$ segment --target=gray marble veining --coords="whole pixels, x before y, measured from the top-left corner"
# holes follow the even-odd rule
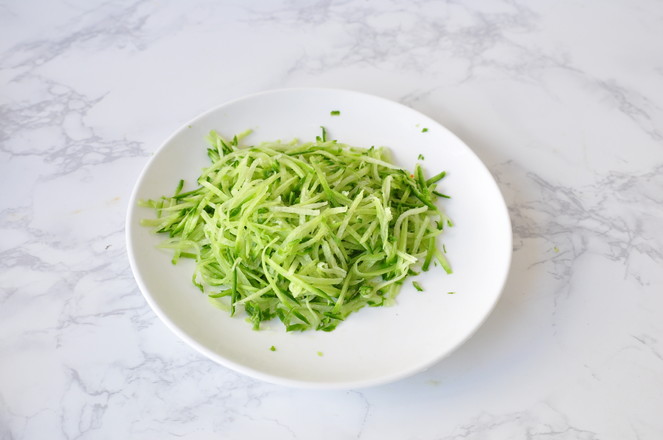
[[[0,4],[0,439],[194,438],[373,439],[657,439],[663,437],[663,319],[663,50],[663,5],[657,1],[546,4],[518,1],[278,1],[157,3],[145,1],[100,2],[35,0]],[[480,331],[456,353],[426,372],[396,383],[364,390],[315,392],[283,388],[249,379],[206,360],[174,337],[147,306],[132,277],[124,246],[124,221],[129,194],[146,160],[172,130],[200,112],[229,99],[265,89],[291,86],[323,86],[359,90],[400,101],[435,118],[460,136],[477,152],[496,178],[508,204],[514,231],[514,262],[502,300]]]

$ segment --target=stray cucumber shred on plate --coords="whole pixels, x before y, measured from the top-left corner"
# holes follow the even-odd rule
[[[331,331],[349,315],[365,306],[391,305],[405,279],[421,270],[427,271],[434,259],[450,274],[452,269],[436,244],[437,236],[452,222],[435,204],[438,197],[437,184],[445,175],[444,171],[427,179],[418,163],[412,175],[392,164],[387,149],[352,147],[327,138],[325,129],[315,142],[270,142],[245,147],[238,144],[248,132],[227,141],[214,131],[210,133],[208,155],[212,163],[197,180],[197,188],[183,192],[184,182],[180,181],[173,196],[138,202],[156,211],[156,218],[143,220],[142,224],[169,236],[160,246],[173,251],[173,265],[181,258],[196,259],[192,281],[217,306],[233,315],[243,308],[255,330],[264,322],[278,317],[289,331],[318,330]]]

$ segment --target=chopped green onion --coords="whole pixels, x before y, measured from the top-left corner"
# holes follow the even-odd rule
[[[330,115],[333,116],[338,116],[342,113],[338,110],[334,110],[330,112]]]
[[[428,128],[423,128],[422,131],[422,133],[424,133],[428,132]]]
[[[424,291],[423,287],[416,281],[411,282],[416,290],[421,292]]]
[[[276,347],[275,346],[271,346],[270,349],[270,351],[276,351]]]
[[[234,316],[243,311],[255,330],[263,323],[278,317],[288,331],[318,330],[331,331],[351,314],[364,307],[393,304],[405,278],[438,263],[450,274],[451,267],[435,242],[445,224],[451,226],[451,222],[435,203],[438,199],[436,183],[444,177],[444,172],[426,180],[422,168],[417,164],[413,175],[391,164],[388,151],[383,148],[359,148],[328,140],[326,129],[321,126],[322,132],[315,143],[269,142],[247,147],[239,144],[249,132],[240,134],[227,141],[213,130],[208,137],[210,166],[202,171],[194,190],[183,192],[184,182],[180,180],[173,196],[138,203],[155,210],[156,218],[142,220],[142,224],[167,237],[160,247],[172,251],[174,264],[182,258],[195,259],[192,283],[206,294],[210,303]]]
[[[425,159],[423,155],[421,154],[418,155],[418,160],[423,160]]]

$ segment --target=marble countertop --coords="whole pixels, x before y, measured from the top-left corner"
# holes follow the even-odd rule
[[[326,1],[198,1],[194,2],[32,0],[0,4],[0,439],[255,439],[585,439],[663,439],[663,3],[654,1],[562,2]],[[467,344],[428,371],[392,384],[359,390],[321,391],[291,389],[256,381],[214,364],[177,339],[148,307],[133,278],[125,252],[124,225],[129,194],[148,158],[174,129],[201,112],[230,99],[267,89],[304,86],[346,88],[382,96],[409,105],[447,126],[471,146],[494,174],[509,206],[514,236],[513,266],[502,298],[487,322]]]

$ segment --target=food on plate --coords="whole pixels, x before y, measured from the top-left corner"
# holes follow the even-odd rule
[[[277,317],[288,331],[318,330],[331,331],[349,315],[365,306],[391,305],[405,280],[437,262],[449,274],[451,269],[443,252],[437,247],[437,238],[452,222],[436,204],[438,197],[449,197],[437,191],[437,185],[445,176],[445,171],[426,179],[420,165],[410,174],[392,163],[387,148],[359,148],[328,139],[325,128],[315,142],[267,142],[251,146],[240,145],[248,132],[227,141],[213,130],[208,137],[210,166],[203,170],[193,189],[184,191],[184,181],[180,181],[173,195],[138,203],[155,210],[156,218],[143,220],[142,224],[168,236],[160,246],[173,252],[173,265],[183,258],[195,259],[192,281],[217,306],[235,315],[244,310],[256,330],[263,323]]]

